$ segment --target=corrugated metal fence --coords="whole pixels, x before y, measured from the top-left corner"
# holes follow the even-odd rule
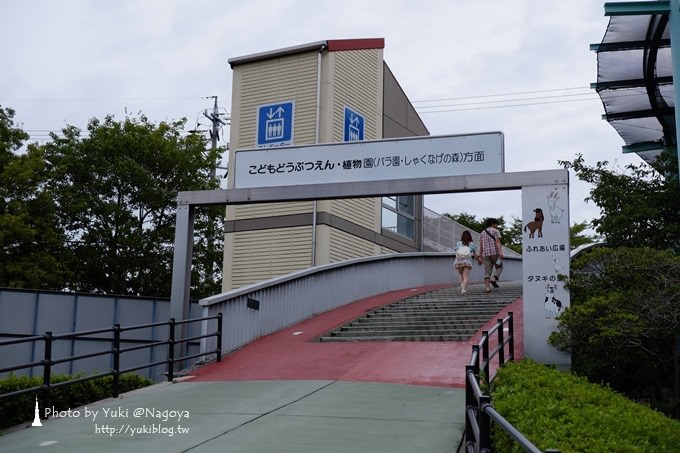
[[[87,294],[13,289],[0,289],[0,341],[29,336],[42,335],[47,331],[52,331],[55,335],[79,331],[83,331],[113,327],[117,323],[125,326],[169,321],[170,315],[170,299]],[[3,347],[0,357],[0,368],[42,359],[42,351],[34,342]],[[53,366],[55,374],[75,374],[109,370],[112,366],[110,357],[97,357]],[[108,343],[81,339],[71,339],[54,343],[54,355],[76,355],[95,351]],[[155,356],[167,354],[163,346],[129,354],[129,367],[153,361]],[[124,338],[136,342],[153,341],[166,334],[152,328],[134,333],[134,338]],[[151,379],[162,380],[163,366],[140,373]],[[191,303],[191,317],[199,317],[201,312],[197,304]],[[32,375],[43,372],[38,367],[17,374]],[[111,333],[106,340],[110,343]]]

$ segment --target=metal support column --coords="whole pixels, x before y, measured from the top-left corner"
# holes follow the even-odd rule
[[[190,204],[178,204],[176,214],[176,226],[172,275],[171,298],[171,317],[177,320],[184,320],[189,318],[190,302],[190,295],[194,226],[195,207]],[[180,357],[184,355],[181,349],[176,356]],[[186,347],[186,343],[182,343],[182,350]],[[187,328],[184,324],[182,329]]]
[[[676,148],[676,152],[678,159],[678,170],[680,175],[680,146],[677,145],[680,143],[680,117],[678,114],[678,102],[680,99],[680,0],[670,0],[669,23],[670,29],[671,51],[671,57],[672,61],[674,85],[675,105]]]

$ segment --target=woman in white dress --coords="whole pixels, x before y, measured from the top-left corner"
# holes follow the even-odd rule
[[[476,250],[475,244],[472,241],[472,234],[467,230],[462,233],[460,241],[457,242],[454,249],[456,256],[454,263],[454,266],[459,275],[462,295],[466,293],[469,275],[472,267],[472,260],[475,254]]]

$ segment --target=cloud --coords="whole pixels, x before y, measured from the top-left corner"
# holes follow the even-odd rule
[[[385,37],[384,57],[411,101],[465,97],[470,105],[450,108],[444,113],[420,113],[432,133],[438,135],[501,130],[505,134],[507,171],[516,171],[558,168],[557,160],[570,160],[579,152],[589,161],[619,159],[623,162],[640,162],[636,155],[621,155],[622,140],[601,117],[603,107],[592,91],[589,101],[555,89],[580,87],[585,99],[596,76],[596,57],[587,46],[602,39],[607,22],[601,1],[557,2],[518,0],[511,2],[474,2],[459,0],[438,0],[375,2],[348,0],[340,3],[305,0],[222,2],[203,0],[119,0],[111,3],[92,0],[33,0],[29,2],[6,2],[0,21],[0,39],[6,44],[0,58],[0,105],[15,108],[18,121],[36,137],[69,124],[84,127],[90,118],[141,112],[154,121],[189,118],[189,127],[213,101],[203,97],[217,95],[221,106],[228,110],[231,99],[231,71],[227,59],[327,39]],[[519,216],[519,196],[510,192],[432,197],[435,211],[456,213],[461,209],[480,216]],[[597,208],[582,202],[589,188],[571,178],[572,222],[598,216]],[[491,95],[547,91],[551,92],[504,97],[508,99],[536,97],[532,105],[510,107],[511,101],[495,105],[485,103]],[[547,98],[561,94],[572,96]]]

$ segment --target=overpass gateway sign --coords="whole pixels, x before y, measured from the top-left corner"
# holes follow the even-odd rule
[[[276,187],[293,185],[392,180],[447,176],[457,176],[504,173],[504,141],[501,131],[475,134],[417,137],[357,142],[240,150],[235,151],[234,174],[234,188]]]

